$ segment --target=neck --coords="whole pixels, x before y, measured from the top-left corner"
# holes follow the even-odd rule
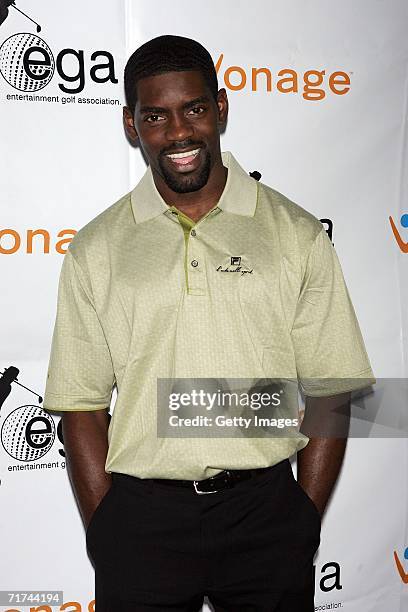
[[[221,156],[218,162],[212,168],[207,184],[201,189],[194,192],[182,193],[178,193],[171,190],[160,175],[152,169],[153,178],[157,189],[165,202],[169,205],[173,205],[189,217],[196,222],[207,214],[218,202],[224,189],[227,180],[228,170],[223,166]]]

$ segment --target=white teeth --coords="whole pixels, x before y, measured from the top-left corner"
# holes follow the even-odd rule
[[[169,154],[166,156],[172,159],[176,159],[188,157],[197,155],[199,153],[200,149],[195,149],[197,150],[188,151],[188,152],[172,154]]]

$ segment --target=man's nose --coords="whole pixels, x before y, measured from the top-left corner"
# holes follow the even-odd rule
[[[193,127],[186,117],[183,115],[175,115],[170,118],[168,123],[167,132],[167,139],[171,141],[182,141],[187,139],[192,136],[194,132]]]

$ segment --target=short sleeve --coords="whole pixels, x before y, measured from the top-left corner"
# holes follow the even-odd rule
[[[63,261],[59,282],[57,312],[52,341],[44,401],[44,409],[59,411],[78,410],[95,410],[109,407],[115,380],[110,352],[96,311],[93,303],[91,289],[81,268],[70,251],[68,250]]]
[[[369,386],[375,381],[357,319],[348,292],[337,255],[324,229],[323,228],[314,241],[306,263],[302,287],[297,306],[292,333],[292,340],[294,348],[299,382],[305,394],[311,396],[328,396]]]

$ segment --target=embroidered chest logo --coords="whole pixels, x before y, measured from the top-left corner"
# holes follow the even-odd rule
[[[219,265],[216,269],[217,272],[238,273],[242,276],[253,273],[253,269],[247,268],[241,265],[241,256],[230,256],[230,263],[225,266]]]

